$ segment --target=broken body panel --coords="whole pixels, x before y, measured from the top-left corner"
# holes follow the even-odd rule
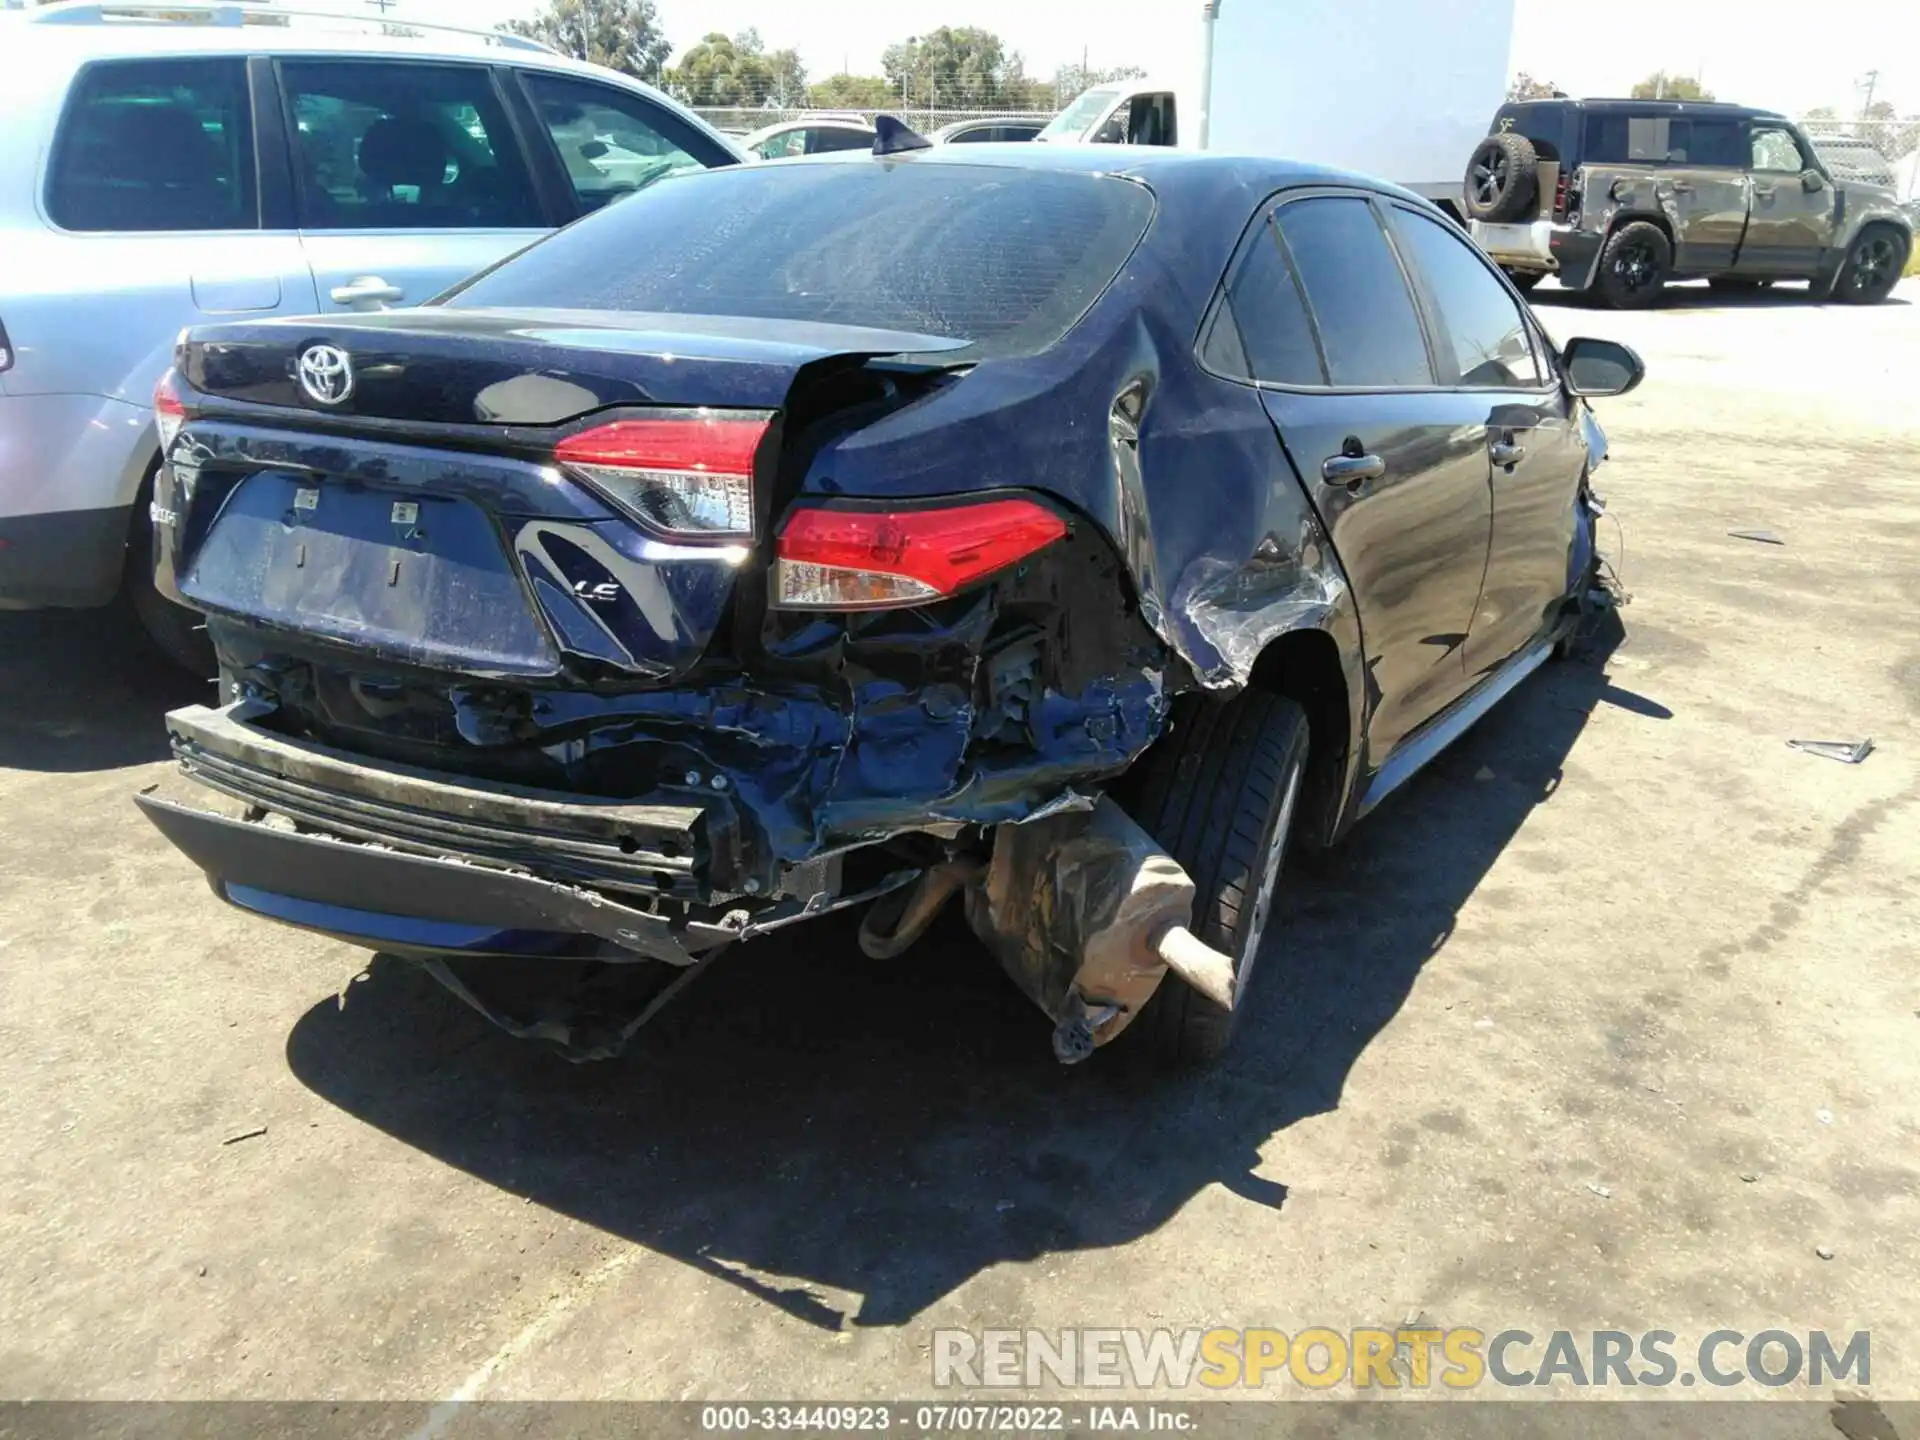
[[[1256,388],[1213,376],[1194,362],[1195,337],[1249,214],[1276,189],[1326,176],[1263,162],[1211,160],[1159,167],[1157,211],[1085,312],[1030,352],[995,353],[922,331],[725,315],[500,308],[454,300],[426,310],[231,325],[185,335],[177,358],[179,423],[155,489],[157,583],[204,614],[222,665],[222,706],[171,716],[174,747],[188,774],[235,803],[233,814],[146,796],[142,807],[236,905],[370,946],[420,955],[575,955],[692,965],[718,945],[896,890],[945,860],[1023,844],[1018,828],[1046,822],[1101,852],[1083,865],[1111,900],[1152,870],[1140,833],[1099,821],[1092,796],[1154,744],[1181,692],[1239,690],[1286,638],[1313,631],[1333,656],[1333,732],[1317,734],[1312,840],[1329,842],[1355,818],[1369,768],[1364,726],[1377,701],[1349,576]],[[1048,520],[1043,544],[924,603],[813,610],[779,602],[782,539],[799,514],[883,517],[883,539],[927,511],[1005,498]],[[709,537],[663,531],[566,456],[582,435],[625,424],[754,425],[749,521]],[[1087,976],[1008,966],[1055,1021],[1081,1019],[1091,991],[1115,992],[1120,1010],[1085,1028],[1104,1043],[1146,999],[1166,965],[1149,957]],[[352,357],[358,384],[339,402],[300,392],[301,363],[315,348]],[[1137,911],[1087,900],[1080,946]],[[1003,896],[990,935],[1043,932]]]

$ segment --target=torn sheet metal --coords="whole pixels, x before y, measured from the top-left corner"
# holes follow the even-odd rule
[[[1853,765],[1860,764],[1874,752],[1875,744],[1870,737],[1852,742],[1836,741],[1788,740],[1789,747],[1803,752]]]
[[[1195,889],[1185,871],[1110,799],[1103,798],[1092,812],[1061,814],[1033,824],[999,827],[985,880],[967,891],[968,921],[1019,987],[1056,1023],[1055,1055],[1070,1064],[1122,1033],[1157,989],[1169,969],[1155,946],[1168,927],[1190,922]]]

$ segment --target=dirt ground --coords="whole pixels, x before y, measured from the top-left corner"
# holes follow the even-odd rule
[[[160,714],[202,692],[146,660],[109,617],[0,615],[0,1386],[7,1397],[691,1398],[927,1395],[934,1327],[1467,1325],[1485,1329],[1872,1330],[1873,1395],[1920,1399],[1920,623],[1920,280],[1891,305],[1859,310],[1682,290],[1658,313],[1605,315],[1537,296],[1551,329],[1628,339],[1652,369],[1642,393],[1600,407],[1614,444],[1605,543],[1633,595],[1618,647],[1541,673],[1285,897],[1284,946],[1267,959],[1232,1063],[1213,1075],[1165,1080],[1110,1054],[1069,1072],[1050,1059],[1047,1027],[954,926],[898,963],[866,962],[841,924],[751,944],[700,981],[625,1061],[576,1069],[504,1037],[405,967],[231,912],[136,813],[128,797],[165,767]],[[1789,750],[1786,740],[1870,737],[1880,748],[1858,768]],[[1741,528],[1777,531],[1781,546],[1728,537]]]

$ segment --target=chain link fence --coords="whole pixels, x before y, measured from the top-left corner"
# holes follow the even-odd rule
[[[934,109],[893,106],[872,109],[850,108],[783,108],[769,107],[693,107],[696,114],[720,131],[737,136],[787,121],[857,117],[870,123],[877,114],[889,114],[924,134],[948,125],[965,120],[1021,119],[1043,123],[1052,119],[1055,111],[1004,109]]]
[[[1920,203],[1920,118],[1897,120],[1849,120],[1826,116],[1809,116],[1800,122],[1830,170],[1843,179],[1853,179],[1889,186],[1904,202]]]

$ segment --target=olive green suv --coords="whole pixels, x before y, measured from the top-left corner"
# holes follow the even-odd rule
[[[1468,163],[1463,200],[1475,241],[1526,291],[1548,275],[1608,306],[1633,309],[1655,303],[1668,280],[1705,278],[1718,290],[1754,290],[1782,282],[1808,281],[1813,297],[1868,304],[1886,299],[1900,279],[1912,249],[1912,223],[1889,188],[1835,175],[1801,129],[1777,113],[1713,102],[1553,99],[1507,103]]]

